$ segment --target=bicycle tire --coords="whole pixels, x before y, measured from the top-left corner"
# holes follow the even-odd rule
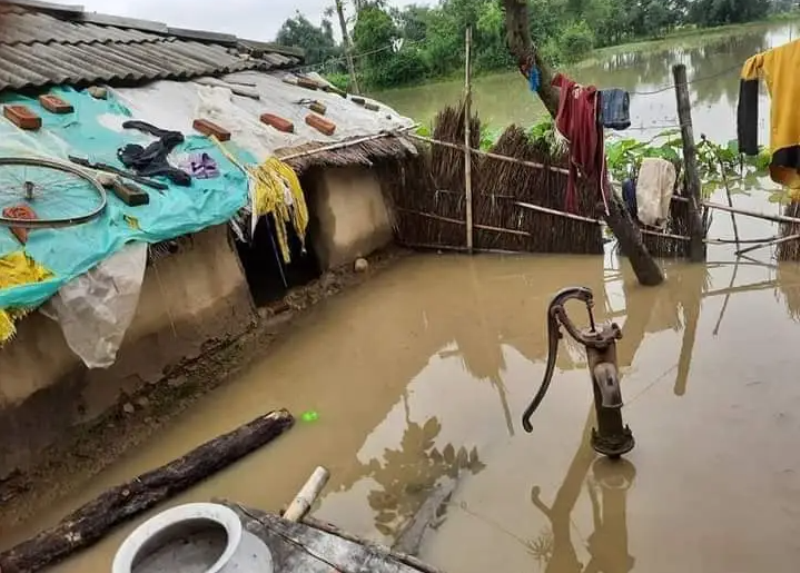
[[[72,165],[53,160],[40,158],[12,157],[0,157],[0,166],[23,166],[42,167],[64,172],[75,176],[89,183],[96,191],[100,201],[99,205],[91,211],[83,215],[60,218],[30,219],[18,219],[5,217],[0,210],[0,226],[28,229],[61,228],[83,224],[99,217],[105,210],[107,206],[107,194],[102,185],[94,178],[84,171]]]

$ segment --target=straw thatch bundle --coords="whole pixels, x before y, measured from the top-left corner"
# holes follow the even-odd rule
[[[323,142],[312,142],[292,148],[278,150],[278,157],[291,157],[286,161],[299,176],[314,167],[346,167],[358,165],[368,167],[373,167],[375,163],[391,159],[400,160],[411,154],[409,147],[409,142],[398,137],[391,137],[387,136],[373,139],[361,140],[351,145],[345,145],[326,151],[315,151],[330,145]],[[350,138],[355,141],[360,138]]]
[[[486,157],[480,160],[480,173],[475,189],[475,222],[479,225],[522,231],[528,235],[504,233],[482,229],[476,230],[476,245],[482,248],[557,253],[599,254],[603,252],[602,232],[598,225],[539,212],[517,206],[518,201],[564,212],[567,181],[567,177],[564,173],[501,161]],[[568,167],[568,157],[561,155],[553,156],[545,146],[532,142],[523,129],[512,125],[501,136],[490,152],[496,154],[555,167]],[[578,184],[578,215],[594,219],[599,196],[596,184],[580,179]]]
[[[431,170],[437,189],[461,192],[465,190],[465,156],[463,152],[440,146],[433,146],[430,153],[431,157]],[[465,108],[463,102],[456,108],[448,106],[441,110],[435,119],[433,136],[436,140],[459,144],[463,144],[465,139]],[[480,146],[481,123],[477,116],[472,116],[470,120],[470,147],[475,148]],[[473,182],[476,177],[477,164],[473,160]]]
[[[502,161],[473,154],[472,163],[474,242],[476,248],[536,252],[552,252],[598,254],[603,252],[601,228],[596,224],[576,221],[523,208],[515,203],[522,202],[562,211],[567,180],[565,174]],[[466,243],[465,157],[462,151],[433,144],[428,150],[398,166],[384,166],[382,180],[388,182],[388,194],[396,215],[395,223],[400,241],[408,245],[454,247],[464,247]],[[547,165],[566,166],[566,157],[553,158],[549,152],[531,141],[522,129],[512,126],[500,138],[491,151],[497,154]],[[464,140],[464,106],[443,109],[437,117],[432,139],[462,145]],[[589,182],[579,182],[579,215],[593,218],[597,195]],[[471,147],[478,148],[480,144],[480,122],[477,117],[471,117]]]

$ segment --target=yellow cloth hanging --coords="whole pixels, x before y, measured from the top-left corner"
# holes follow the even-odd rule
[[[253,168],[247,168],[212,134],[211,140],[228,160],[249,176],[253,183],[254,214],[259,217],[272,212],[277,223],[275,230],[284,262],[289,263],[291,258],[285,224],[291,223],[304,246],[309,216],[304,194],[298,178],[291,166],[276,158],[269,158],[260,166]],[[285,189],[289,189],[295,209],[290,209],[286,199]]]
[[[287,264],[291,261],[286,224],[291,223],[300,239],[304,243],[309,218],[307,204],[297,175],[289,165],[276,158],[269,158],[260,166],[248,169],[255,182],[254,191],[255,197],[254,204],[255,214],[261,216],[272,213],[276,221],[276,233],[282,257]],[[291,202],[287,201],[286,192],[287,188],[291,196]],[[289,208],[292,203],[295,209]]]
[[[54,277],[53,273],[32,259],[24,251],[16,251],[0,258],[0,289],[9,288],[26,284],[41,282]],[[15,333],[14,321],[24,316],[29,311],[25,309],[0,309],[0,345],[11,339]]]

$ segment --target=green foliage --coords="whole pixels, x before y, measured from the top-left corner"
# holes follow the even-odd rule
[[[732,193],[745,193],[762,188],[761,178],[767,175],[771,156],[768,149],[763,148],[757,157],[743,157],[739,155],[738,144],[735,140],[724,144],[717,144],[703,137],[697,148],[697,155],[699,175],[703,185],[703,194],[707,197],[727,183]],[[646,142],[631,138],[610,137],[606,142],[606,161],[613,180],[619,182],[636,176],[644,158],[662,158],[679,165],[683,159],[681,134],[679,129],[665,130]],[[553,160],[563,160],[568,148],[566,141],[556,131],[553,120],[546,116],[527,130],[527,137],[543,151],[549,153]],[[503,131],[484,127],[481,136],[481,149],[488,150],[496,143]],[[770,198],[771,202],[785,202],[789,200],[788,193],[784,190],[773,192]],[[430,130],[426,128],[419,134],[429,136]]]
[[[302,48],[306,54],[306,63],[311,64],[321,63],[332,58],[340,56],[341,52],[334,39],[332,25],[329,20],[323,19],[320,26],[315,26],[298,11],[294,17],[285,21],[277,34],[276,42],[283,45]]]
[[[464,66],[464,39],[467,26],[473,29],[473,64],[476,73],[514,67],[515,62],[508,52],[502,0],[439,0],[431,5],[412,4],[398,8],[383,0],[355,0],[345,4],[350,10],[350,33],[354,41],[357,71],[365,87],[386,88],[462,73]],[[797,9],[796,0],[527,0],[531,36],[543,57],[556,65],[573,63],[585,57],[595,48],[615,45],[634,40],[660,38],[675,30],[746,22]],[[277,39],[279,43],[301,47],[307,50],[309,64],[334,61],[324,72],[335,74],[346,71],[342,57],[343,49],[335,44],[329,19],[317,27],[298,14],[283,25]]]
[[[343,91],[349,91],[350,85],[350,77],[348,73],[342,72],[337,72],[335,73],[331,73],[326,75],[326,79],[337,88]]]
[[[700,179],[703,183],[703,195],[707,197],[720,188],[727,184],[732,193],[745,193],[760,187],[758,179],[766,174],[770,159],[769,150],[764,150],[755,158],[741,157],[736,140],[724,144],[718,144],[703,137],[701,142],[697,147],[697,160]],[[620,181],[634,176],[638,171],[644,158],[662,158],[677,164],[683,160],[681,132],[676,129],[663,132],[648,141],[640,141],[630,138],[616,138],[606,143],[606,155],[608,167],[614,179]]]
[[[772,8],[770,0],[696,0],[691,3],[690,17],[700,25],[705,26],[740,23],[746,22],[766,17]]]
[[[592,50],[594,46],[594,34],[586,22],[582,21],[570,23],[564,30],[560,40],[563,58],[570,63],[579,61],[587,56]]]

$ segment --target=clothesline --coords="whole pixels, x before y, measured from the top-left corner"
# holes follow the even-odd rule
[[[741,70],[742,64],[737,64],[718,73],[692,80],[686,83],[689,85],[712,80],[735,71],[739,72]],[[655,95],[675,89],[675,84],[670,84],[656,90],[648,91],[630,91],[629,93],[632,95],[646,96]]]

